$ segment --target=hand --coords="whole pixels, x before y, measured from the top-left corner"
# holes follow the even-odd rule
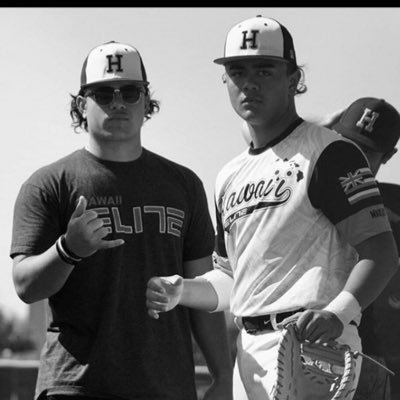
[[[320,117],[311,119],[315,124],[331,129],[332,129],[334,125],[338,122],[346,109],[344,108],[345,109],[340,109],[333,112],[324,116],[325,117]]]
[[[146,293],[146,303],[149,316],[158,320],[160,312],[166,312],[171,310],[178,305],[182,295],[183,289],[183,278],[178,275],[171,275],[173,276],[161,277],[153,277],[148,281]]]
[[[99,218],[96,212],[92,210],[86,210],[87,202],[86,198],[84,196],[80,196],[78,203],[70,219],[65,236],[66,244],[69,250],[78,256],[84,258],[93,254],[100,249],[109,249],[124,244],[124,239],[104,240],[109,232],[107,228],[103,226],[104,222],[102,218]]]
[[[304,341],[306,340],[310,342],[327,343],[339,337],[343,331],[343,325],[339,318],[333,312],[322,310],[314,310],[310,309],[303,312],[299,317],[296,323],[299,340]]]

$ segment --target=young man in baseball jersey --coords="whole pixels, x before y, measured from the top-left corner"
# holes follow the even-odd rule
[[[209,400],[232,399],[232,362],[227,339],[224,313],[213,314],[180,308],[173,311],[160,324],[148,317],[145,301],[146,283],[151,276],[177,274],[190,278],[211,270],[214,244],[214,232],[202,182],[194,172],[144,148],[141,143],[141,127],[159,108],[159,103],[151,97],[144,64],[138,50],[127,43],[109,42],[92,49],[83,64],[79,94],[72,96],[71,113],[74,127],[87,131],[88,145],[33,173],[22,186],[16,200],[11,250],[15,288],[21,299],[28,303],[48,298],[50,316],[45,345],[41,353],[35,398],[53,400],[93,399],[144,400],[197,400],[191,334],[196,337],[214,380],[204,398]]]
[[[400,398],[400,275],[398,271],[383,291],[374,302],[363,311],[359,331],[362,343],[363,352],[391,369],[396,375],[390,375],[390,385],[386,384],[389,378],[388,373],[377,364],[370,361],[364,360],[361,371],[360,379],[354,399],[359,400],[372,399],[391,399],[396,400]],[[364,97],[356,100],[344,111],[331,128],[356,143],[367,157],[372,172],[375,177],[381,166],[389,161],[397,151],[396,145],[400,136],[400,115],[394,107],[383,99],[372,97]],[[377,182],[380,190],[398,250],[400,249],[400,186],[392,183]]]
[[[269,399],[276,381],[274,371],[277,359],[277,347],[281,336],[280,327],[295,316],[298,335],[301,340],[327,342],[334,339],[351,347],[353,351],[362,349],[357,329],[362,310],[378,296],[396,270],[398,257],[393,237],[379,191],[365,157],[355,145],[331,130],[304,121],[296,112],[295,95],[306,92],[291,36],[286,28],[275,20],[259,16],[240,22],[230,30],[226,39],[224,57],[214,60],[225,67],[224,79],[233,109],[248,124],[253,145],[224,166],[217,176],[215,192],[217,235],[214,270],[198,278],[189,280],[178,277],[155,277],[149,281],[147,292],[149,315],[162,320],[159,313],[173,308],[176,304],[216,311],[229,307],[239,327],[235,371],[240,377],[249,400]],[[353,396],[361,364],[358,357],[353,387],[346,394],[349,400]],[[234,387],[234,394],[240,399],[239,388]]]

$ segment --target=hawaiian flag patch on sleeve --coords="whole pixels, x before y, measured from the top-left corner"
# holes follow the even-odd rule
[[[371,197],[379,196],[380,192],[370,169],[365,167],[366,168],[360,168],[353,172],[349,172],[346,177],[339,177],[340,183],[348,200],[351,205]]]

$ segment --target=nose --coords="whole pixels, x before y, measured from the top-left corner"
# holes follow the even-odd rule
[[[111,103],[110,104],[110,108],[117,109],[125,109],[126,107],[125,103],[121,94],[120,90],[116,89],[115,91],[114,89],[113,99]]]
[[[259,90],[259,86],[251,77],[247,78],[243,84],[242,89],[245,92],[251,91],[255,91]]]

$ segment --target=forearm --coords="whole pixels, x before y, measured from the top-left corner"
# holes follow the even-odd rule
[[[190,311],[193,335],[201,350],[207,363],[208,368],[213,378],[219,380],[225,381],[231,387],[233,365],[231,349],[228,336],[225,316],[224,312],[210,313],[193,309]]]
[[[218,298],[216,293],[213,287],[206,279],[200,277],[193,279],[184,279],[183,284],[183,290],[181,298],[178,304],[185,306],[196,309],[206,311],[213,311],[217,308],[218,302]]]
[[[374,268],[375,262],[368,260],[363,260],[356,264],[343,290],[352,293],[358,301],[362,309],[363,310],[374,301],[384,288],[387,282],[386,277],[382,275],[378,268]]]
[[[398,257],[392,234],[389,232],[385,232],[370,238],[357,245],[356,249],[359,255],[359,260],[353,268],[342,290],[324,309],[336,315],[344,326],[354,320],[357,316],[375,300],[383,290],[397,269],[397,261]]]
[[[398,256],[393,237],[390,233],[385,233],[365,242],[357,249],[360,255],[360,261],[354,267],[343,290],[350,292],[356,297],[362,309],[364,309],[376,299],[386,286],[397,270],[398,266]]]
[[[55,244],[46,251],[39,255],[29,256],[25,257],[20,255],[15,257],[13,263],[13,279],[16,291],[21,300],[29,304],[49,297],[58,292],[63,286],[74,268],[74,266],[62,261],[58,254]]]

